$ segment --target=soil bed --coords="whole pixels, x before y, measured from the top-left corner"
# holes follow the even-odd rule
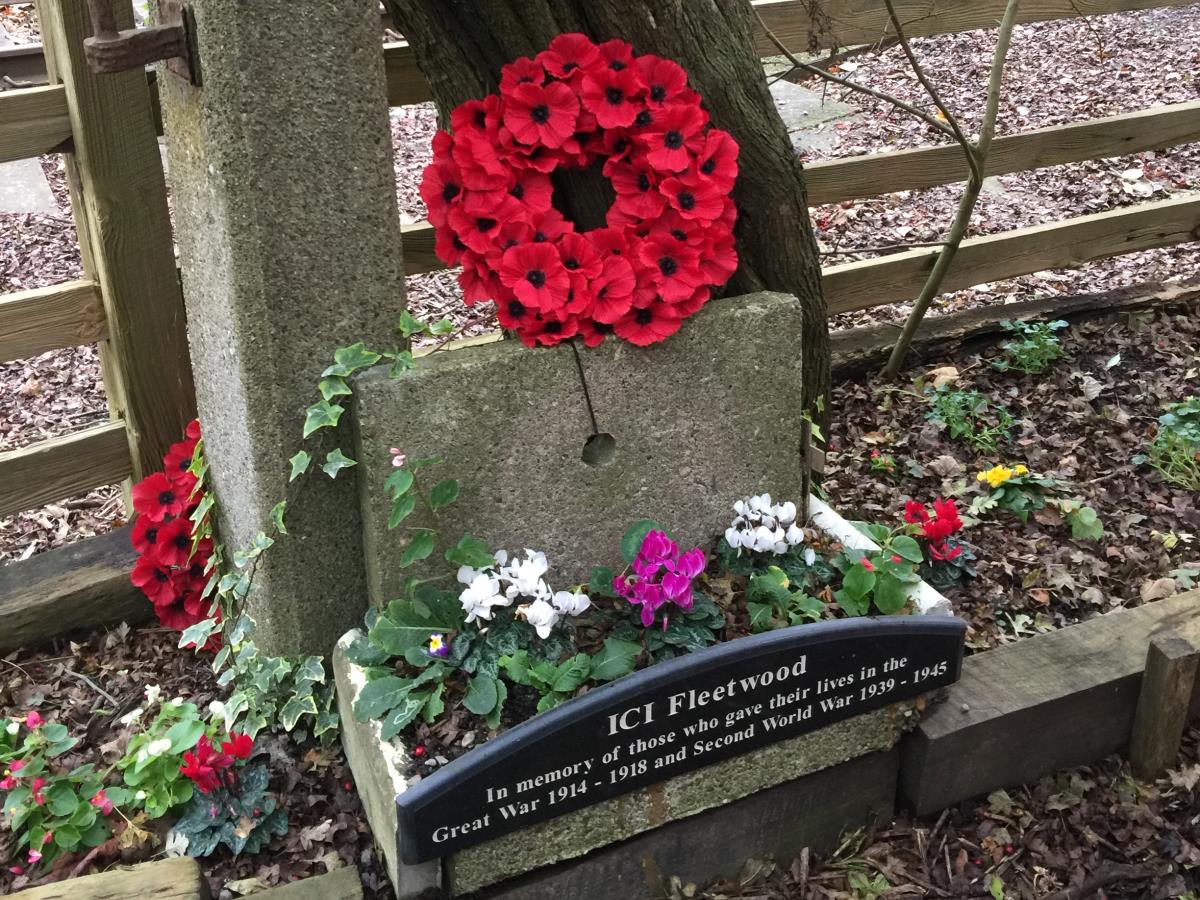
[[[1131,462],[1151,437],[1164,406],[1200,392],[1200,377],[1195,348],[1200,342],[1200,323],[1193,317],[1158,312],[1083,323],[1061,332],[1065,354],[1040,375],[996,372],[989,363],[1000,351],[953,353],[914,376],[941,366],[955,366],[960,377],[953,387],[979,390],[993,403],[1003,403],[1018,421],[995,455],[982,455],[926,420],[929,406],[914,386],[874,384],[868,377],[834,386],[833,432],[826,489],[849,519],[898,523],[907,497],[927,502],[938,496],[959,496],[962,512],[980,490],[975,474],[998,464],[1023,463],[1035,472],[1058,477],[1098,513],[1106,532],[1100,541],[1074,541],[1058,514],[1046,509],[1024,524],[1004,510],[993,510],[968,523],[962,537],[976,547],[978,578],[943,591],[970,625],[968,648],[981,649],[1078,622],[1117,607],[1135,606],[1188,587],[1186,574],[1172,579],[1169,573],[1189,568],[1200,578],[1200,504],[1195,493],[1168,484],[1151,468]],[[872,451],[893,457],[896,469],[891,476],[871,471]]]
[[[88,761],[109,763],[125,752],[120,717],[143,703],[143,690],[152,683],[161,686],[163,697],[181,696],[203,709],[221,694],[206,662],[211,658],[177,648],[178,633],[159,628],[132,629],[123,625],[107,633],[95,633],[82,643],[61,641],[41,652],[18,651],[0,659],[0,718],[19,716],[35,708],[48,720],[65,724],[80,743],[58,761],[69,768]],[[312,876],[345,865],[355,865],[363,876],[365,897],[382,900],[393,896],[375,856],[372,837],[339,742],[325,748],[314,742],[301,745],[263,733],[256,743],[268,750],[272,790],[288,814],[288,833],[258,855],[233,857],[226,847],[200,861],[215,900],[219,900]],[[136,840],[118,816],[113,816],[114,838],[91,850],[62,855],[52,868],[32,881],[8,871],[13,862],[13,833],[0,828],[0,894],[163,856],[163,843],[171,816],[144,823],[145,837]]]

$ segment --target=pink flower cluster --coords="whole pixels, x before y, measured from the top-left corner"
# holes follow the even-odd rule
[[[632,572],[614,577],[613,590],[633,605],[640,605],[642,625],[648,628],[654,624],[657,611],[666,604],[671,604],[686,612],[693,606],[692,582],[704,570],[706,559],[703,550],[698,547],[681,553],[676,544],[663,531],[651,530],[646,535],[630,568]],[[660,621],[664,631],[668,627],[669,609]]]

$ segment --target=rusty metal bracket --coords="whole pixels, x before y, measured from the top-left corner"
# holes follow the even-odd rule
[[[197,85],[201,84],[199,62],[194,40],[195,30],[191,12],[180,0],[160,0],[158,5],[160,23],[152,26],[118,30],[111,0],[88,0],[93,26],[93,36],[84,39],[84,50],[90,71],[97,73],[111,73],[143,68],[151,62],[165,60],[168,69]]]

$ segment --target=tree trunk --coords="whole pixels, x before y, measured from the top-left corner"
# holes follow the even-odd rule
[[[817,250],[810,224],[802,166],[774,106],[752,38],[752,14],[748,0],[502,0],[384,0],[397,28],[412,45],[419,67],[426,76],[443,120],[456,104],[497,91],[501,66],[520,56],[534,56],[560,33],[580,31],[599,41],[618,37],[633,44],[635,53],[653,53],[675,60],[687,70],[690,84],[699,92],[715,126],[729,131],[740,145],[739,176],[733,193],[739,213],[735,233],[741,265],[724,291],[728,294],[770,289],[795,295],[805,311],[803,333],[797,336],[803,358],[805,389],[801,410],[823,425],[827,418],[830,371],[829,338]],[[603,191],[570,198],[575,221],[596,220],[608,203]]]

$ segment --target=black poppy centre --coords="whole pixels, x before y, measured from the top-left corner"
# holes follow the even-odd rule
[[[533,121],[538,124],[544,124],[550,119],[550,110],[547,105],[543,104],[533,107],[530,111],[530,115]]]
[[[540,288],[546,283],[546,274],[540,269],[531,269],[526,273],[526,278],[531,285],[535,288]]]

